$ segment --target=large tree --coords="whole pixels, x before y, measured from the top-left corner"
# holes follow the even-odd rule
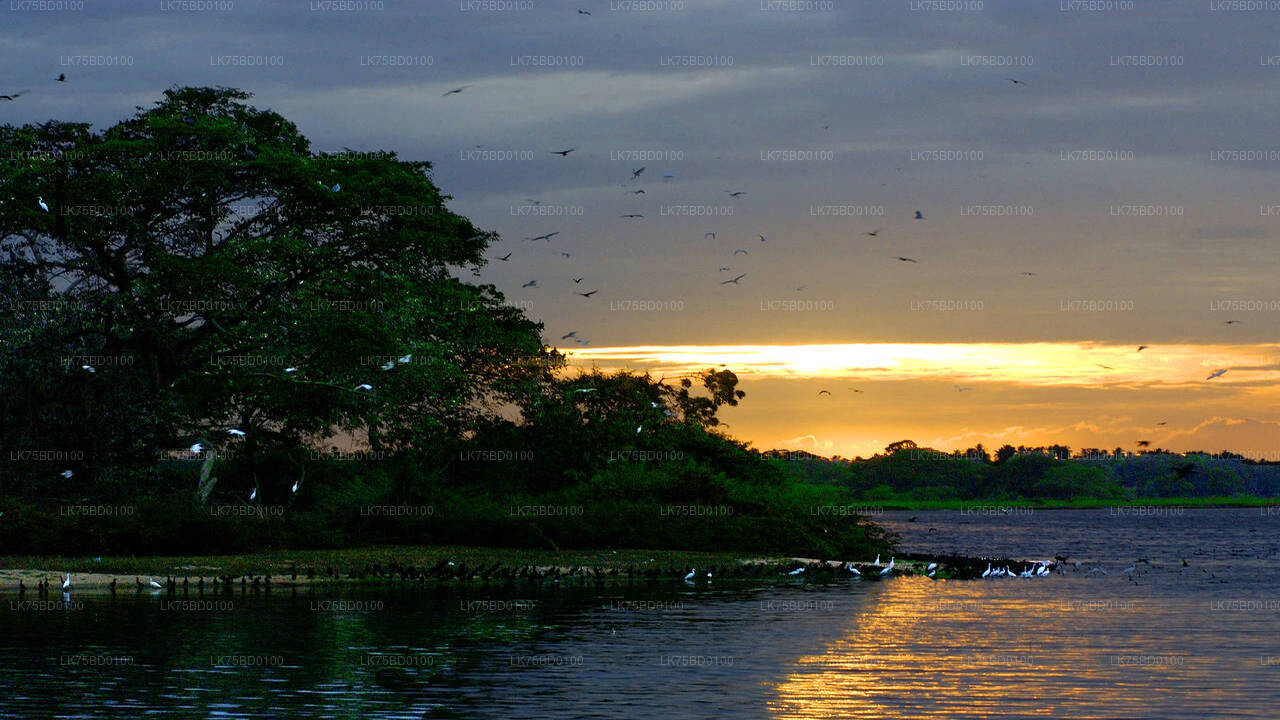
[[[431,448],[547,381],[559,358],[542,347],[539,326],[508,305],[495,287],[464,281],[484,264],[485,249],[496,238],[447,208],[448,197],[431,182],[429,162],[401,160],[391,153],[318,153],[285,117],[247,105],[249,94],[227,88],[174,88],[154,106],[98,133],[78,122],[0,127],[0,291],[9,302],[0,327],[0,417],[7,448],[53,448],[84,453],[75,477],[100,480],[110,469],[151,464],[165,451],[203,441],[206,447],[234,446],[250,453],[299,446],[342,431],[364,434],[377,449]],[[63,468],[40,468],[49,477]]]

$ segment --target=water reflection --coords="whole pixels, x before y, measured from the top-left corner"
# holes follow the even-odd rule
[[[680,582],[601,585],[587,583],[355,588],[213,594],[133,594],[74,594],[71,603],[19,604],[16,593],[0,588],[0,718],[136,718],[143,716],[337,718],[645,717],[812,718],[1022,717],[1091,718],[1273,717],[1280,693],[1280,590],[1276,528],[1234,511],[1212,511],[1155,528],[1127,519],[1041,513],[1000,527],[933,516],[913,526],[940,528],[923,540],[904,534],[907,548],[945,534],[948,548],[973,553],[1014,541],[1027,544],[1026,557],[1048,557],[1061,547],[1109,570],[1107,575],[1074,572],[1049,578],[943,582],[919,577],[761,588],[744,581],[689,587]],[[1139,553],[1148,560],[1139,574],[1121,572]]]

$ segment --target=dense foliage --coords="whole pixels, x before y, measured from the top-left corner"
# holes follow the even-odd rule
[[[774,463],[801,481],[845,489],[856,499],[871,501],[1021,500],[1119,500],[1135,498],[1262,496],[1280,496],[1280,464],[1250,462],[1237,456],[1196,453],[1145,452],[1138,454],[1089,451],[1073,456],[1067,447],[1058,445],[1042,448],[1003,446],[991,457],[980,446],[965,452],[944,453],[903,441],[868,459],[849,460],[823,458],[806,453],[784,452],[766,453]]]

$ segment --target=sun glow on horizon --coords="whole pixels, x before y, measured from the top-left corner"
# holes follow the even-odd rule
[[[1036,386],[1164,385],[1175,386],[1208,382],[1221,385],[1268,384],[1280,381],[1280,344],[1220,345],[1177,344],[1153,346],[1138,352],[1136,346],[1083,342],[1039,342],[1031,343],[879,343],[786,345],[643,346],[582,349],[568,353],[570,366],[643,371],[671,376],[722,366],[745,378],[782,378],[805,379],[846,378],[870,381],[949,380],[960,382],[997,382]],[[1220,370],[1228,372],[1210,380],[1207,376]]]

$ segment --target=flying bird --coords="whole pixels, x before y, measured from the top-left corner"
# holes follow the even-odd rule
[[[630,191],[630,194],[644,194],[647,192],[643,189],[640,189],[636,190]]]
[[[720,282],[720,284],[738,284],[738,281],[747,275],[745,273],[730,280]]]
[[[573,282],[576,284],[580,284],[584,278],[583,277],[579,277],[577,278],[573,278]]]
[[[818,392],[818,395],[827,394],[827,395],[831,395],[830,391],[828,390],[823,389]]]
[[[66,82],[66,77],[65,73],[61,73],[55,80],[58,82]]]
[[[747,193],[744,191],[730,191],[726,190],[725,192],[729,194],[732,197],[736,198]]]
[[[853,388],[849,388],[855,393],[863,393],[864,391],[859,389]]]
[[[1228,324],[1229,325],[1233,324],[1237,324],[1242,321],[1236,320],[1227,320],[1229,321],[1224,321],[1224,324]]]
[[[563,157],[567,157],[567,155],[577,149],[576,146],[565,150],[551,151],[552,154],[557,154]]]
[[[397,361],[401,364],[406,364],[410,362],[412,358],[412,353],[400,357]]]
[[[588,292],[582,293],[575,292],[575,294],[581,296],[585,298],[589,298],[598,292],[597,288]]]
[[[638,179],[639,175],[643,173],[647,166],[643,166],[639,168],[631,171],[633,179]]]
[[[739,254],[750,254],[744,249],[736,249],[733,253],[734,256],[737,256]]]
[[[641,214],[625,214],[620,216],[622,218],[642,218],[645,216]]]
[[[560,234],[560,231],[556,231],[550,233],[533,237],[526,238],[527,241],[545,240],[549,242],[550,238]]]
[[[1020,273],[1025,276],[1036,276],[1037,274],[1038,273],[1028,271],[1024,271]]]
[[[358,391],[362,390],[366,391],[370,391],[373,389],[371,385],[366,383],[355,386],[354,390]]]
[[[864,232],[865,235],[873,237],[877,237],[881,231],[881,228],[877,228],[876,230],[872,231]]]
[[[533,287],[537,287],[537,280],[531,280],[521,286],[523,288]]]
[[[704,239],[716,239],[717,236],[715,232],[708,232],[704,233]]]
[[[577,334],[576,331],[571,331],[560,338],[562,340],[576,337]]]
[[[767,242],[767,239],[765,235],[761,234],[757,236],[759,238],[761,242]]]
[[[22,91],[10,94],[0,94],[0,101],[13,101],[30,91],[28,90],[24,90]]]
[[[567,252],[561,251],[559,255],[565,258],[570,258],[571,254]]]
[[[497,258],[497,260],[505,262],[508,261],[512,254],[513,253],[509,252],[506,255],[501,257]]]
[[[247,434],[240,430],[235,428],[227,429],[227,433],[234,436],[241,437],[245,436]]]
[[[1114,369],[1113,367],[1101,364],[1097,364],[1097,366],[1103,369],[1111,370],[1115,370]]]
[[[464,85],[449,91],[448,91],[441,96],[445,97],[450,95],[459,94],[471,85]]]
[[[1137,348],[1136,352],[1140,352],[1143,350],[1148,348],[1149,346],[1145,345],[1141,345]]]
[[[917,210],[916,210],[913,217],[915,219],[925,219],[921,211]]]
[[[900,256],[899,255],[896,259],[903,262],[918,263],[918,261],[912,258]]]
[[[1158,426],[1163,426],[1167,425],[1167,421],[1162,421],[1155,424]]]
[[[1206,378],[1207,380],[1211,380],[1217,377],[1224,375],[1227,371],[1226,369],[1221,369],[1216,371],[1215,371]]]
[[[1148,440],[1140,440],[1135,442],[1138,447],[1148,447],[1152,443]]]
[[[960,386],[958,385],[953,385],[954,388],[959,392],[963,392],[969,390],[971,390],[971,387]]]
[[[1017,84],[1024,84],[1023,82],[1014,78],[1008,77],[1004,78],[1010,82],[1016,85]]]
[[[577,9],[577,14],[590,16],[591,14],[590,12],[582,9]]]

